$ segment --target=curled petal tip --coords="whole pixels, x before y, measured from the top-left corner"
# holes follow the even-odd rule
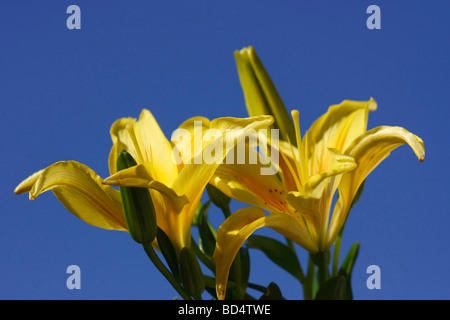
[[[121,182],[121,180],[119,179],[115,179],[107,178],[102,181],[103,186],[104,185],[115,186],[120,186]]]
[[[23,193],[19,187],[18,185],[14,190],[14,194],[18,195],[19,194]]]
[[[219,300],[224,300],[225,298],[225,291],[223,287],[224,286],[218,285],[220,286],[217,286],[216,290],[217,296]]]
[[[377,104],[373,97],[371,97],[369,101],[369,108],[368,106],[369,111],[373,111],[377,110]]]

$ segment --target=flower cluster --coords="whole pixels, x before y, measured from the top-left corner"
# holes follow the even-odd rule
[[[252,47],[234,52],[249,117],[245,118],[225,117],[211,120],[201,117],[194,117],[183,122],[168,141],[150,110],[143,110],[139,119],[123,118],[114,122],[110,130],[112,145],[108,160],[110,176],[103,179],[87,166],[75,161],[59,161],[35,173],[20,183],[15,190],[16,194],[28,192],[31,200],[49,189],[69,211],[87,223],[100,228],[127,231],[135,242],[141,244],[151,261],[184,299],[201,299],[206,290],[216,299],[250,299],[247,288],[263,291],[262,298],[282,299],[281,293],[270,285],[270,295],[266,288],[249,282],[249,260],[248,247],[260,249],[274,262],[301,282],[305,299],[351,299],[351,271],[358,253],[358,242],[352,247],[339,269],[340,241],[350,210],[361,195],[365,179],[392,150],[405,144],[410,146],[420,161],[424,160],[424,143],[419,137],[400,127],[382,126],[367,130],[368,115],[378,107],[373,98],[366,101],[344,101],[328,108],[327,112],[314,122],[302,137],[300,127],[299,111],[288,112],[266,70]],[[225,219],[216,231],[209,222],[207,212],[211,202],[223,211]],[[268,227],[286,237],[286,244],[275,239],[251,234],[261,227]],[[308,271],[303,270],[296,254],[295,243],[309,252]],[[249,205],[230,213],[230,198]],[[198,228],[199,240],[195,240],[190,232],[193,227]],[[206,204],[200,201],[206,189],[210,200]],[[204,267],[210,269],[211,277],[204,272]]]

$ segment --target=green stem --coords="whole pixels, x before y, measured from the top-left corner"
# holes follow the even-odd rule
[[[210,276],[204,275],[204,278],[206,286],[211,288],[215,288],[216,284],[216,280],[215,278]],[[248,288],[250,288],[260,292],[265,293],[267,290],[267,288],[261,285],[260,285],[253,283],[248,283]],[[229,289],[233,290],[237,288],[238,284],[231,280],[229,280],[227,284],[227,289]],[[245,294],[246,297],[252,297],[246,293]]]
[[[319,286],[322,287],[329,278],[330,277],[329,268],[329,251],[326,251],[322,252],[315,253],[313,258],[318,268],[319,282]]]
[[[336,238],[334,246],[333,258],[332,267],[332,275],[333,277],[337,275],[338,271],[339,259],[343,233],[344,227],[342,227]]]
[[[163,275],[180,295],[185,300],[191,300],[191,298],[184,291],[180,284],[162,262],[154,250],[151,244],[149,244],[143,243],[143,247],[147,255],[155,266]]]
[[[307,274],[305,280],[303,284],[303,288],[304,300],[313,300],[313,295],[314,295],[313,291],[314,287],[315,267],[315,265],[311,257],[311,255],[309,255],[308,265]]]
[[[193,237],[191,237],[191,249],[194,253],[205,266],[209,268],[211,271],[215,273],[215,263],[213,259],[205,254],[200,249],[195,241]]]

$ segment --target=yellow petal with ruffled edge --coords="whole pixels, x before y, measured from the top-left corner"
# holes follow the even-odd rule
[[[302,182],[314,175],[326,171],[331,163],[331,158],[327,148],[333,148],[343,153],[350,144],[358,137],[365,132],[367,126],[368,112],[376,110],[377,106],[375,100],[371,99],[368,101],[355,101],[345,100],[340,104],[331,106],[326,113],[314,122],[303,138],[300,153],[303,158],[302,165],[304,168],[308,168],[307,172],[302,169]]]
[[[326,171],[316,174],[308,179],[305,184],[303,188],[302,193],[305,197],[318,199],[323,196],[323,191],[332,176],[336,176],[354,170],[357,166],[354,158],[342,154],[337,150],[333,148],[328,148],[331,160],[331,165]]]
[[[376,167],[380,163],[396,148],[407,143],[410,146],[420,161],[424,161],[425,153],[424,144],[422,139],[401,127],[380,126],[366,132],[356,139],[347,149],[345,153],[354,158],[359,166],[353,171],[343,175],[339,187],[339,198],[336,204],[330,226],[330,230],[328,238],[329,245],[331,245],[344,222],[349,210],[354,197],[359,187],[364,180]]]
[[[55,195],[62,204],[73,214],[85,222],[94,226],[106,229],[123,230],[127,230],[122,208],[120,193],[111,187],[102,184],[103,179],[88,167],[80,163],[73,161],[60,161],[32,175],[17,186],[14,193],[18,194],[28,192],[31,201],[45,191],[52,190]]]
[[[218,229],[216,247],[213,256],[216,266],[216,292],[219,299],[223,300],[225,296],[229,272],[232,263],[237,253],[248,237],[257,229],[264,227],[269,227],[297,243],[311,252],[317,252],[318,248],[312,239],[299,226],[296,220],[291,216],[284,214],[271,214],[265,217],[263,209],[253,207],[247,207],[236,211],[227,218]]]
[[[109,170],[111,175],[117,172],[117,158],[120,151],[125,150],[136,160],[137,156],[137,152],[133,144],[133,142],[126,128],[132,124],[136,123],[136,119],[132,118],[122,118],[115,121],[111,127],[110,132],[111,137],[113,144],[108,158]]]

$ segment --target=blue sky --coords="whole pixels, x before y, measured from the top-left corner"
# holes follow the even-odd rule
[[[107,157],[111,146],[109,128],[117,118],[138,116],[142,108],[150,109],[168,137],[184,119],[198,115],[214,118],[222,116],[246,117],[246,112],[232,51],[250,45],[254,46],[276,85],[287,107],[300,109],[302,131],[329,107],[346,99],[363,100],[375,97],[379,110],[370,114],[369,128],[381,125],[399,125],[420,136],[425,141],[426,159],[421,164],[408,147],[400,147],[368,177],[362,199],[351,213],[343,241],[344,252],[357,240],[361,243],[360,254],[352,275],[355,299],[450,299],[449,248],[448,169],[449,67],[449,1],[248,1],[54,1],[43,4],[33,1],[3,1],[0,6],[0,104],[2,112],[2,173],[0,198],[3,228],[0,234],[0,299],[172,299],[176,293],[127,234],[95,228],[74,217],[49,192],[30,202],[27,195],[13,195],[14,187],[30,174],[60,160],[76,160],[87,165],[103,177],[108,177]],[[251,281],[262,284],[276,281],[287,299],[302,299],[301,287],[286,273],[271,263],[259,252],[251,251]],[[81,7],[81,31],[66,28],[67,8],[71,3]],[[381,8],[381,30],[368,30],[366,8],[374,3]],[[66,268],[73,263],[81,268],[81,290],[68,290]],[[377,264],[381,270],[381,290],[368,290],[366,268]],[[212,219],[221,219],[219,211],[211,210]],[[261,234],[277,235],[267,230]],[[233,202],[234,209],[241,204]]]

